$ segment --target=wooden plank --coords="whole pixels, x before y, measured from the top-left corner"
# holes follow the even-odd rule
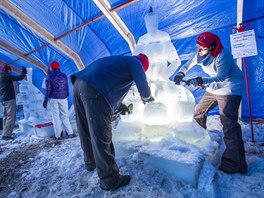
[[[84,65],[79,55],[72,50],[62,42],[59,40],[55,41],[53,35],[30,18],[21,11],[6,0],[1,0],[0,3],[0,7],[13,17],[20,21],[25,25],[35,32],[41,37],[46,40],[52,45],[64,53],[68,56],[73,59],[79,70],[80,70],[84,69]]]
[[[127,42],[130,48],[131,52],[133,52],[135,48],[136,44],[135,40],[132,33],[130,31],[122,20],[116,12],[110,8],[110,3],[106,0],[93,0],[94,2],[98,7],[104,14],[108,19],[121,35]],[[132,3],[137,2],[134,0],[130,2],[129,1],[127,5],[129,5]]]
[[[37,61],[31,57],[29,56],[24,56],[24,53],[15,48],[11,46],[7,43],[0,39],[0,46],[12,53],[24,60],[38,67],[42,70],[43,70],[44,73],[47,74],[48,68],[47,66]]]

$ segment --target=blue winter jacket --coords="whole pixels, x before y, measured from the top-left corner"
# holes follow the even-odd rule
[[[232,55],[227,49],[223,49],[221,53],[215,58],[210,54],[201,60],[200,61],[196,53],[180,70],[180,72],[186,73],[190,68],[197,64],[201,66],[204,72],[211,76],[209,77],[203,77],[203,84],[209,84],[206,90],[211,93],[217,95],[238,95],[242,96],[244,88],[244,76],[242,72],[239,68],[235,63],[233,59]]]
[[[58,69],[54,69],[56,70],[52,70],[48,75],[46,79],[45,99],[46,100],[48,100],[48,98],[59,99],[63,99],[67,98],[69,94],[68,89],[68,83],[67,76]]]
[[[74,83],[76,77],[84,81],[88,84],[94,88],[104,97],[111,108],[113,113],[120,106],[122,101],[126,95],[134,81],[141,97],[141,98],[146,99],[150,98],[151,94],[150,89],[147,82],[145,73],[142,64],[137,56],[110,56],[99,59],[92,63],[83,70],[71,76],[72,82]]]

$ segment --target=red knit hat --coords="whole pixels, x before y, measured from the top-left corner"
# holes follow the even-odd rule
[[[50,64],[50,68],[53,69],[60,69],[60,66],[58,62],[54,61]]]
[[[140,60],[143,66],[145,72],[148,70],[149,66],[149,62],[148,57],[144,54],[141,53],[136,56],[140,59]]]
[[[203,32],[205,33],[201,33],[198,37],[196,41],[197,44],[201,46],[209,48],[215,41],[215,38],[213,33],[209,32]]]
[[[213,57],[217,57],[218,54],[222,52],[223,47],[221,43],[220,38],[216,35],[210,32],[204,32],[199,35],[196,41],[197,44],[201,46],[206,47],[208,48],[213,46],[214,47],[211,53]]]
[[[7,72],[12,70],[11,66],[7,65],[5,65],[1,67],[1,72]]]

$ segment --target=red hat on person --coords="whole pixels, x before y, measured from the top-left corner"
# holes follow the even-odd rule
[[[7,72],[12,70],[11,66],[9,65],[5,65],[1,67],[1,72]]]
[[[202,32],[198,37],[196,41],[197,44],[203,47],[207,47],[208,48],[212,47],[211,52],[212,56],[215,58],[222,51],[223,47],[221,43],[220,38],[216,35],[210,32]]]
[[[143,66],[145,72],[148,70],[149,66],[149,62],[148,57],[144,54],[141,53],[136,56],[140,59],[140,60]]]
[[[205,33],[201,33],[198,37],[196,41],[197,44],[203,47],[207,47],[208,48],[216,41],[213,33],[209,32],[203,32]]]
[[[53,69],[60,69],[60,64],[58,62],[54,61],[50,64],[50,68]]]

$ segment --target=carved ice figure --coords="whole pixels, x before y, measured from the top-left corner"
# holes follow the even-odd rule
[[[174,73],[177,68],[181,63],[180,59],[168,33],[158,29],[158,18],[157,14],[152,11],[152,8],[150,8],[150,12],[144,17],[147,33],[139,38],[137,45],[133,53],[134,54],[144,53],[148,56],[150,64],[150,69],[147,71],[147,75],[150,81],[158,81],[162,80],[167,82]],[[170,63],[168,66],[168,62]]]
[[[156,142],[166,138],[176,138],[199,147],[205,147],[210,143],[210,138],[207,132],[202,128],[198,126],[192,118],[195,102],[195,100],[191,92],[183,86],[177,85],[169,79],[174,73],[181,62],[174,46],[171,41],[168,33],[158,30],[158,17],[150,8],[150,12],[144,17],[147,33],[140,37],[136,48],[133,53],[136,55],[140,53],[146,54],[149,58],[150,66],[146,74],[148,78],[152,94],[155,98],[155,102],[144,105],[141,101],[137,90],[133,87],[128,93],[124,101],[125,104],[133,103],[133,113],[130,115],[122,116],[122,120],[115,131],[114,136],[115,141],[147,140],[149,141]]]
[[[189,111],[189,117],[191,117],[193,112],[194,100],[192,95],[184,88],[180,86],[174,85],[169,79],[174,73],[181,62],[177,53],[176,49],[171,41],[169,34],[165,32],[158,29],[158,18],[157,14],[153,12],[151,7],[149,13],[144,17],[147,33],[139,38],[137,45],[133,53],[136,54],[143,53],[147,55],[150,63],[150,67],[146,73],[148,78],[151,89],[152,94],[155,99],[155,103],[146,105],[145,110],[143,113],[144,120],[148,120],[148,124],[151,119],[147,116],[148,112],[152,112],[150,117],[152,118],[154,122],[158,124],[155,120],[159,120],[162,124],[170,123],[172,112],[171,110],[179,106],[180,105],[175,105],[179,102],[186,102],[189,98],[188,104],[192,107],[187,109],[191,110],[184,111],[187,115]],[[185,97],[185,101],[181,100]],[[179,114],[181,118],[183,116]],[[153,111],[156,110],[156,113]]]

